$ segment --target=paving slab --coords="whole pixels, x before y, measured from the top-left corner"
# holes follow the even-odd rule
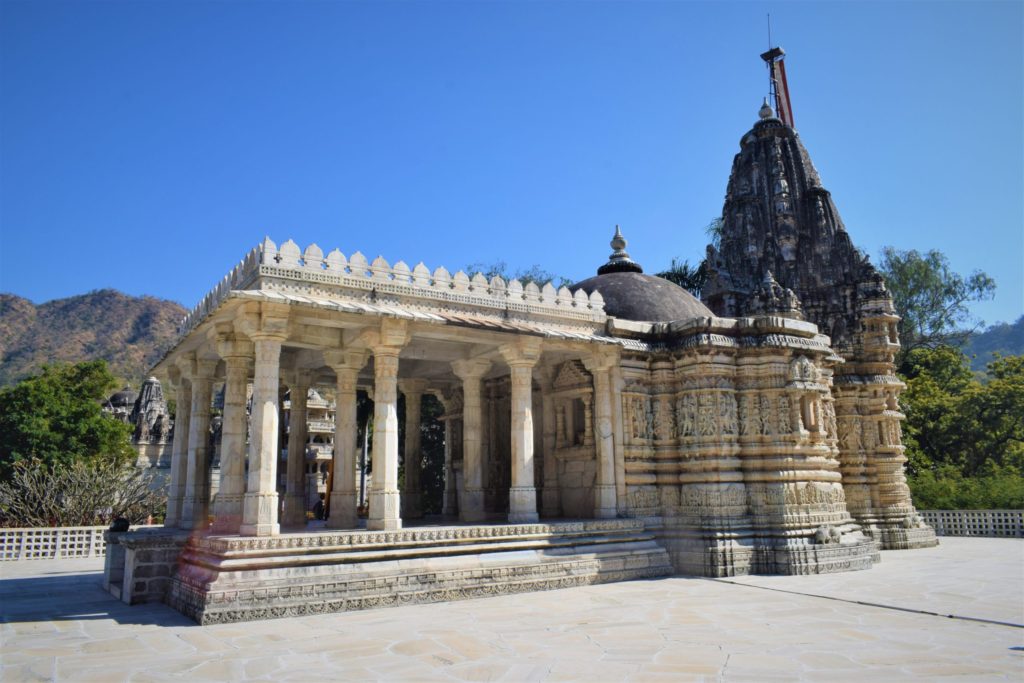
[[[1024,680],[1024,541],[1013,539],[943,538],[939,548],[884,552],[882,562],[868,571],[812,576],[711,579],[678,577],[368,611],[200,627],[164,605],[125,606],[100,589],[102,560],[29,561],[0,563],[0,681],[219,681],[223,680],[556,681],[967,681]]]

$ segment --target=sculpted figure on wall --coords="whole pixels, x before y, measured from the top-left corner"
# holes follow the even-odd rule
[[[791,433],[791,409],[789,397],[785,395],[781,395],[778,400],[778,430],[780,434],[787,434]]]
[[[701,393],[698,400],[698,427],[701,436],[707,437],[714,436],[717,432],[717,417],[715,411],[715,396]]]
[[[771,401],[767,395],[762,394],[759,398],[759,408],[756,413],[757,421],[757,432],[759,435],[768,436],[772,434],[773,428],[772,424],[773,420],[772,414]]]
[[[737,434],[737,408],[735,398],[732,394],[726,394],[724,393],[719,395],[721,429],[723,434],[733,436]]]

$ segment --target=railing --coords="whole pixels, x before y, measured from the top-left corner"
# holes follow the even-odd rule
[[[25,528],[0,528],[0,560],[23,560],[103,557],[105,553],[106,545],[103,536],[106,526],[89,527]]]
[[[925,522],[932,526],[938,536],[975,536],[1024,538],[1024,510],[918,510],[919,514]]]
[[[76,527],[0,528],[0,561],[62,559],[103,557],[107,551],[103,533],[109,527],[103,526]],[[133,529],[142,528],[133,526]]]

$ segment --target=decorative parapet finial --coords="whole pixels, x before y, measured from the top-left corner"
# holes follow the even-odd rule
[[[629,255],[625,250],[627,243],[621,232],[619,225],[615,225],[615,233],[610,243],[613,252],[610,256],[609,261],[598,269],[597,274],[601,275],[618,272],[631,272],[642,273],[643,269],[640,265],[631,259]]]
[[[775,114],[772,108],[769,104],[766,97],[763,99],[763,103],[759,111],[759,118],[763,120],[770,118],[774,118]]]

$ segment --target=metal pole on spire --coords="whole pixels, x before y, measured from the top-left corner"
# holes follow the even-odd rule
[[[771,47],[768,51],[760,55],[765,62],[769,70],[770,80],[770,95],[774,99],[776,112],[778,116],[786,126],[794,127],[793,117],[784,64],[785,51],[780,47]],[[770,14],[769,16],[769,37],[770,35]]]

